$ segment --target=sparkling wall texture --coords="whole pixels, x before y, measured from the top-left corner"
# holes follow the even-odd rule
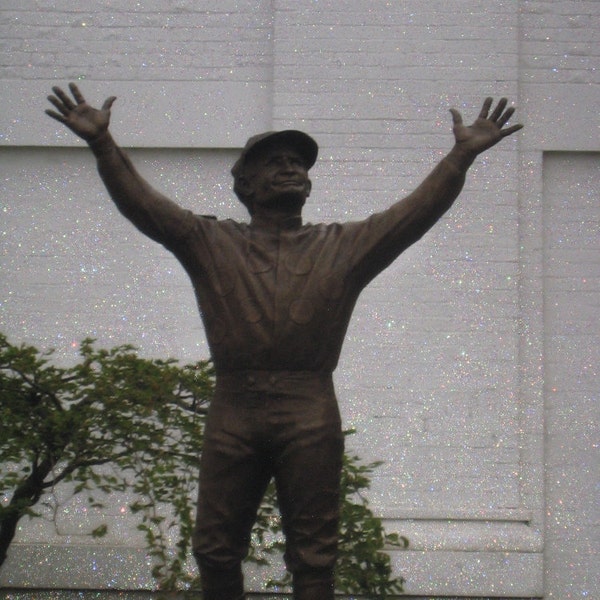
[[[411,191],[452,145],[448,108],[455,106],[470,120],[486,95],[510,97],[527,129],[476,161],[459,202],[435,228],[370,285],[357,305],[336,379],[345,427],[357,429],[348,444],[366,460],[384,460],[373,479],[369,502],[390,528],[410,537],[410,551],[391,553],[397,573],[407,578],[407,591],[413,595],[575,598],[600,596],[600,589],[586,574],[598,543],[597,508],[588,484],[597,480],[597,343],[598,237],[597,169],[599,99],[597,2],[564,3],[513,0],[493,4],[470,0],[316,2],[307,0],[120,3],[39,6],[5,1],[1,9],[5,58],[0,67],[5,109],[0,116],[0,240],[0,329],[12,339],[54,349],[57,362],[72,363],[83,337],[93,336],[105,347],[131,342],[146,356],[206,359],[208,350],[186,274],[167,251],[145,239],[116,212],[98,179],[91,154],[68,132],[42,115],[49,87],[75,79],[94,105],[116,93],[111,130],[152,184],[197,213],[244,219],[244,210],[231,194],[230,165],[247,137],[265,129],[301,128],[321,144],[306,221],[358,220]],[[127,519],[128,498],[114,498],[108,511],[91,514],[65,495],[55,519],[23,520],[8,563],[0,572],[0,586],[143,590],[153,586],[143,543]],[[99,543],[84,534],[101,519],[109,523],[109,536]],[[265,575],[250,573],[252,588],[262,589]],[[563,180],[562,197],[548,194]],[[553,152],[572,153],[550,161]]]

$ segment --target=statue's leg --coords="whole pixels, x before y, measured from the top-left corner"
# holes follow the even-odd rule
[[[204,600],[238,600],[243,598],[243,580],[241,564],[248,551],[251,531],[259,505],[271,476],[269,467],[260,452],[254,448],[252,423],[245,419],[244,410],[237,410],[234,404],[213,401],[204,437],[204,443],[200,467],[200,480],[196,522],[193,538],[194,554],[200,570]]]
[[[294,596],[295,600],[332,600],[334,596],[334,570],[337,553],[341,472],[343,455],[343,438],[336,401],[331,391],[319,389],[317,385],[315,389],[303,389],[311,395],[286,401],[295,417],[286,419],[278,428],[281,450],[276,461],[275,477],[286,542],[285,564],[293,576]]]

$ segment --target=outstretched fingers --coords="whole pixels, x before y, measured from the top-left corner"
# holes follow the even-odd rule
[[[54,94],[47,97],[48,101],[60,112],[49,110],[45,111],[48,115],[60,121],[63,121],[62,117],[68,116],[70,112],[74,110],[77,105],[84,104],[86,101],[76,84],[70,82],[69,88],[75,101],[75,103],[63,89],[57,86],[51,87]]]
[[[501,98],[489,118],[489,120],[496,122],[500,119],[505,108],[507,104],[507,98]]]
[[[519,130],[523,128],[523,124],[517,124],[510,127],[501,130],[500,133],[501,137],[506,137]]]
[[[486,119],[487,119],[489,112],[489,110],[492,104],[493,100],[491,97],[487,97],[484,101],[482,108],[479,114],[479,118]]]
[[[52,90],[56,96],[49,96],[48,98],[63,114],[67,114],[71,110],[75,109],[75,105],[71,99],[60,87],[54,86]]]
[[[65,123],[67,117],[73,108],[73,104],[66,94],[59,88],[56,87],[52,89],[57,96],[51,95],[47,96],[47,100],[58,110],[56,111],[49,109],[45,111],[47,115],[60,122]]]
[[[492,98],[487,98],[485,102],[479,117],[484,118],[496,124],[496,125],[500,130],[501,137],[505,137],[523,128],[523,124],[518,124],[505,129],[504,127],[513,115],[515,111],[514,107],[507,107],[508,102],[507,98],[501,98],[489,117],[487,116],[492,104]]]
[[[50,109],[46,110],[46,114],[64,124],[66,118],[75,107],[75,105],[71,99],[60,87],[55,86],[51,88],[55,95],[51,95],[47,96],[48,101],[56,108],[58,112],[54,111]]]
[[[515,111],[514,107],[509,107],[503,114],[499,116],[496,122],[499,127],[503,127],[509,120]]]
[[[79,89],[75,83],[69,83],[69,88],[77,104],[81,104],[86,102],[82,94]]]
[[[46,109],[48,110],[45,110],[45,115],[46,114],[52,118],[64,124],[66,121],[65,117],[61,114],[57,113],[57,112],[50,109]]]

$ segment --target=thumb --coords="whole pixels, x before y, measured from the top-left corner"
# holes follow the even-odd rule
[[[117,99],[116,96],[112,96],[108,98],[107,98],[102,106],[102,111],[109,111],[111,108],[116,99]]]
[[[452,116],[453,124],[454,125],[461,125],[463,122],[462,117],[459,111],[453,108],[449,109]]]

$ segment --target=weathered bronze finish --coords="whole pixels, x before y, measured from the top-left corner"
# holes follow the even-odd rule
[[[269,480],[275,478],[286,537],[286,565],[292,573],[296,600],[333,600],[343,435],[332,379],[355,302],[363,288],[407,248],[423,236],[450,207],[462,189],[466,172],[477,155],[521,128],[521,124],[505,127],[514,111],[503,97],[492,111],[492,98],[487,98],[474,124],[465,126],[458,110],[451,109],[455,145],[414,192],[364,221],[340,224],[304,224],[300,215],[312,188],[308,173],[317,158],[318,146],[310,136],[298,131],[269,132],[250,138],[233,168],[234,191],[250,212],[250,224],[202,217],[185,210],[152,188],[138,173],[109,133],[110,110],[115,98],[110,96],[99,111],[88,104],[75,84],[69,84],[72,97],[56,86],[48,99],[56,109],[45,111],[87,142],[96,156],[100,176],[117,207],[138,229],[173,252],[188,273],[194,288],[217,373],[216,392],[210,407],[200,471],[200,487],[194,549],[203,582],[205,600],[231,600],[244,598],[241,563],[247,552],[252,524]]]

